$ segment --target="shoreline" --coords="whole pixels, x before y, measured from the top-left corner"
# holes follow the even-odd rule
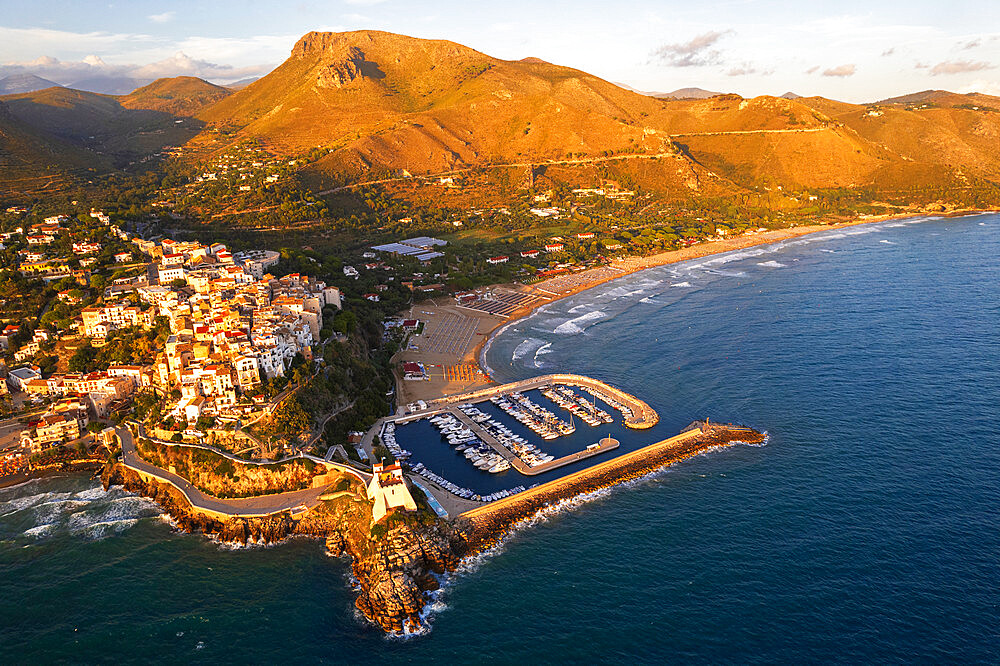
[[[38,479],[58,476],[62,474],[71,474],[85,472],[95,472],[104,468],[105,462],[102,458],[101,460],[91,460],[72,461],[68,463],[60,463],[68,466],[46,467],[38,469],[33,469],[27,472],[0,477],[0,489],[10,488]]]
[[[486,355],[496,337],[510,326],[516,324],[551,304],[607,283],[618,280],[645,270],[758,246],[771,244],[820,232],[891,221],[927,217],[954,218],[1000,212],[993,209],[964,209],[948,212],[930,212],[884,215],[833,224],[816,224],[775,230],[752,236],[740,236],[735,238],[704,243],[682,249],[663,252],[643,257],[630,256],[606,265],[621,270],[621,274],[604,278],[549,297],[544,301],[517,309],[506,319],[497,323],[471,351],[481,372],[492,382],[496,382],[486,361]],[[535,285],[524,287],[530,292],[536,292]],[[491,285],[495,288],[503,285]]]

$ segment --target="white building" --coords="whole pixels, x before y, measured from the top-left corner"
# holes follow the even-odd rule
[[[386,465],[376,462],[373,466],[373,477],[367,488],[367,495],[369,499],[374,500],[373,511],[373,522],[379,522],[389,512],[397,508],[415,511],[417,507],[406,485],[401,468],[398,464]]]

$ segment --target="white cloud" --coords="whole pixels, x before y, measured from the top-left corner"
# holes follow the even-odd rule
[[[141,33],[113,33],[100,31],[85,33],[39,28],[11,28],[0,26],[0,42],[3,54],[24,54],[19,58],[8,57],[8,65],[26,66],[39,53],[59,53],[65,65],[80,58],[86,64],[86,57],[98,57],[109,63],[135,67],[134,63],[150,63],[169,58],[179,50],[194,59],[210,62],[236,62],[241,64],[284,61],[301,34],[265,35],[251,35],[244,37],[207,37],[195,36],[174,40]],[[343,31],[343,26],[323,26],[316,29]]]
[[[710,65],[719,63],[721,59],[721,52],[710,48],[733,30],[724,31],[712,31],[701,34],[684,43],[666,44],[659,47],[652,53],[653,59],[663,64],[675,67],[682,67]]]
[[[218,64],[204,60],[195,59],[182,52],[177,52],[173,56],[144,65],[132,64],[107,64],[99,56],[91,55],[80,61],[61,61],[50,56],[42,56],[31,61],[6,63],[0,66],[0,77],[12,74],[31,73],[64,85],[71,85],[83,79],[106,76],[145,79],[179,76],[192,76],[224,82],[233,81],[252,76],[261,76],[273,69],[273,65],[265,64],[237,67]]]
[[[370,6],[380,4],[387,0],[344,0],[345,4],[353,5],[358,6]]]
[[[165,23],[170,21],[175,17],[175,12],[171,11],[169,11],[159,14],[149,15],[147,18],[151,21],[157,23]]]
[[[342,15],[346,21],[354,23],[366,23],[371,21],[370,17],[357,13],[350,13]]]
[[[852,64],[845,64],[835,67],[826,69],[822,73],[823,76],[828,77],[848,77],[852,76],[856,73],[857,69],[856,65]]]
[[[991,81],[979,79],[967,85],[957,88],[955,92],[962,93],[966,93],[977,92],[990,95],[1000,96],[1000,81],[995,80]]]
[[[151,46],[161,42],[157,38],[141,33],[113,33],[98,31],[83,33],[42,28],[12,28],[0,26],[0,41],[6,53],[20,53],[57,52],[71,46],[79,51],[92,53],[103,52],[133,52],[137,49]]]
[[[301,36],[300,34],[289,35],[258,35],[239,38],[217,37],[188,37],[177,42],[173,50],[182,51],[196,59],[228,62],[241,62],[282,61],[288,57],[292,48]],[[316,30],[344,31],[345,26],[317,27]],[[167,55],[160,53],[161,58]]]
[[[981,61],[944,61],[936,65],[932,68],[930,73],[932,76],[941,75],[949,75],[981,71],[995,67],[989,63]]]
[[[725,72],[727,76],[732,77],[757,75],[762,76],[768,76],[774,73],[773,69],[762,70],[757,66],[750,62],[746,62],[741,65],[734,66]]]

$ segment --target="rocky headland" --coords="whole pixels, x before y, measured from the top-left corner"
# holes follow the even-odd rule
[[[181,530],[202,533],[229,544],[248,545],[275,544],[295,535],[323,539],[331,556],[350,558],[358,595],[354,605],[367,619],[389,634],[412,633],[427,626],[423,615],[431,592],[439,587],[438,576],[456,570],[464,558],[495,546],[516,525],[534,517],[562,501],[637,478],[710,449],[743,443],[762,444],[767,435],[745,428],[700,424],[702,433],[676,441],[667,440],[618,457],[584,471],[476,509],[450,521],[441,520],[427,510],[392,515],[382,523],[371,523],[371,505],[360,482],[325,496],[321,504],[301,517],[285,513],[262,517],[233,517],[222,520],[195,511],[179,491],[169,484],[141,478],[136,472],[118,463],[108,463],[101,476],[104,487],[119,486],[156,501]]]
[[[413,632],[425,626],[421,614],[428,601],[427,593],[439,587],[435,576],[456,568],[467,549],[464,535],[452,526],[423,512],[371,528],[371,507],[360,484],[324,503],[299,519],[287,513],[261,517],[234,517],[222,520],[194,511],[182,494],[169,484],[144,480],[136,473],[118,463],[106,465],[102,475],[103,487],[119,486],[157,502],[181,530],[209,535],[227,544],[244,545],[274,544],[293,536],[323,538],[330,555],[350,558],[353,575],[358,587],[357,608],[370,621],[389,633]]]

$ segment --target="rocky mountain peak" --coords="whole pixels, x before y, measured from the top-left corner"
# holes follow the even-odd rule
[[[334,60],[323,65],[320,69],[317,76],[317,83],[320,87],[331,88],[342,88],[358,78],[364,76],[365,53],[355,45],[347,48],[343,58]]]

